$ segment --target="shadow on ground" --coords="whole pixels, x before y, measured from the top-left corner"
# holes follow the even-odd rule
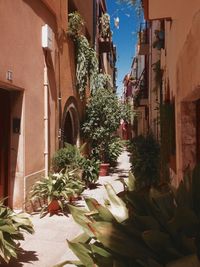
[[[20,267],[24,266],[24,263],[28,263],[32,262],[31,263],[39,260],[37,255],[36,252],[37,251],[29,251],[21,250],[18,255],[18,259],[12,259],[9,264],[3,263],[5,264],[0,264],[1,267]]]

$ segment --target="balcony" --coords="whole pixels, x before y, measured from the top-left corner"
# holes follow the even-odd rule
[[[100,37],[99,40],[99,52],[102,53],[106,53],[111,52],[112,48],[112,43],[111,38],[104,38]]]
[[[139,36],[139,45],[138,43],[139,52],[138,50],[139,55],[147,55],[149,52],[149,37],[148,24],[147,22],[145,23],[141,23],[140,27]]]
[[[133,102],[135,107],[143,106],[144,105],[148,105],[148,94],[147,77],[147,73],[145,69],[144,69],[140,77],[137,81],[134,86],[133,95]]]

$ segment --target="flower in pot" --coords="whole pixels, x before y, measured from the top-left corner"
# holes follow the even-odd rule
[[[30,193],[31,198],[34,202],[35,199],[43,200],[45,204],[44,203],[43,207],[41,211],[41,215],[43,215],[45,211],[47,211],[51,214],[59,213],[57,212],[61,209],[63,209],[63,205],[65,201],[70,199],[70,197],[80,195],[84,188],[84,184],[83,183],[79,178],[77,174],[77,170],[73,170],[69,171],[68,169],[64,172],[66,173],[59,172],[61,173],[53,173],[36,182],[33,187]]]

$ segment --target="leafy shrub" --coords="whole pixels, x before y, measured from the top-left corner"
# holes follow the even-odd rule
[[[96,183],[98,179],[99,175],[99,162],[94,159],[90,159],[82,158],[82,160],[80,162],[80,167],[82,168],[83,172],[82,177],[83,181],[85,181],[87,187],[88,187],[92,184]]]
[[[106,162],[111,163],[109,164],[114,165],[116,162],[118,158],[122,152],[123,151],[124,143],[121,139],[117,137],[113,137],[113,138],[108,144],[108,145],[105,156],[106,158]]]
[[[9,262],[12,257],[17,258],[17,254],[19,251],[19,240],[23,240],[24,239],[23,234],[23,232],[27,232],[31,234],[34,232],[33,227],[33,226],[30,220],[25,214],[21,213],[17,214],[12,210],[9,208],[3,205],[3,201],[4,200],[0,201],[0,263],[5,263],[3,262],[9,263]]]
[[[61,170],[65,170],[67,166],[68,167],[71,166],[71,168],[76,168],[78,167],[78,163],[80,159],[80,153],[77,147],[73,145],[66,143],[65,142],[65,147],[60,149],[56,152],[55,153],[52,159],[52,167],[54,172],[60,172]]]
[[[131,161],[133,174],[135,175],[136,181],[138,188],[147,187],[148,187],[155,184],[159,181],[160,177],[160,148],[158,143],[153,136],[153,135],[150,134],[145,137],[141,135],[137,137],[135,137],[132,141],[131,147],[132,149]]]
[[[103,88],[99,88],[93,93],[87,106],[86,115],[86,119],[82,127],[83,132],[88,141],[90,142],[92,149],[96,150],[95,153],[99,160],[105,163],[105,155],[108,145],[112,139],[114,134],[118,128],[120,123],[121,113],[121,108],[117,97],[111,90]]]

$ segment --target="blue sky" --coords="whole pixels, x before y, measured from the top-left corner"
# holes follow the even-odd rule
[[[125,4],[116,4],[117,0],[107,0],[107,11],[111,18],[111,29],[113,32],[113,41],[117,48],[117,67],[118,71],[117,76],[117,93],[121,96],[123,86],[122,81],[126,73],[130,72],[131,65],[133,58],[135,54],[135,47],[137,40],[137,32],[139,28],[140,22],[136,12],[133,7],[130,7]],[[114,18],[119,17],[119,30],[114,25]]]

